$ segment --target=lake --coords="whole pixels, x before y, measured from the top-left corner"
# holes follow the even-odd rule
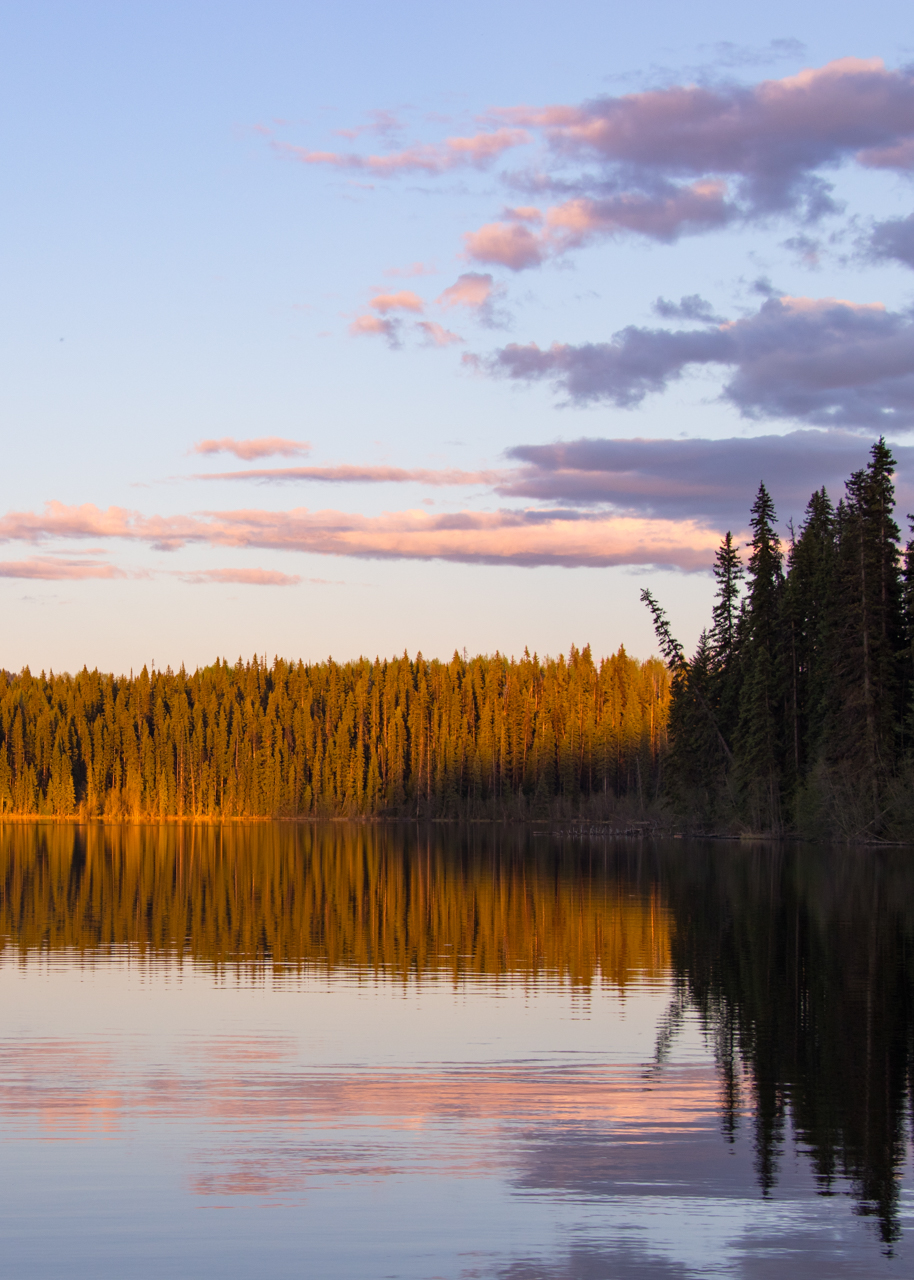
[[[0,1229],[6,1275],[41,1277],[359,1277],[632,1280],[636,1278],[909,1276],[914,1273],[911,1085],[914,1078],[914,851],[643,840],[493,827],[348,825],[76,826],[0,823]]]

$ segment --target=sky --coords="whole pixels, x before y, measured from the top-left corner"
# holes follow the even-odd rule
[[[714,550],[728,529],[745,544],[750,506],[761,481],[772,494],[785,538],[821,484],[836,500],[880,433],[894,448],[901,525],[914,502],[914,38],[901,3],[725,5],[505,2],[448,5],[161,0],[133,3],[0,3],[0,132],[5,197],[0,204],[0,665],[8,670],[177,668],[256,654],[309,661],[412,654],[567,652],[572,644],[646,657],[656,649],[639,590],[651,587],[689,649],[709,618]]]

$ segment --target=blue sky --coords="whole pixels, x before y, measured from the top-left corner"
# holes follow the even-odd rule
[[[896,445],[903,512],[914,507],[914,335],[914,79],[906,13],[899,4],[771,6],[748,13],[730,5],[368,4],[41,4],[0,7],[2,201],[0,604],[5,620],[2,666],[136,668],[262,653],[310,659],[411,652],[566,650],[572,642],[648,655],[653,642],[638,590],[650,584],[690,645],[705,621],[713,588],[706,570],[722,531],[742,532],[755,487],[764,478],[784,519],[800,519],[808,491],[824,481],[835,496],[880,430]]]

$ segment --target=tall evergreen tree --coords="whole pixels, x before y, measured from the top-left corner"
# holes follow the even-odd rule
[[[740,700],[736,761],[746,805],[746,814],[753,827],[779,832],[782,824],[781,793],[784,736],[783,647],[781,641],[781,617],[784,582],[780,541],[775,529],[776,514],[773,502],[764,484],[760,484],[751,512],[752,549],[748,565],[749,582],[744,666]]]
[[[728,530],[717,552],[713,571],[717,586],[712,614],[712,624],[710,638],[714,679],[713,699],[721,732],[729,744],[733,742],[738,721],[739,699],[741,679],[740,642],[744,629],[741,618],[741,590],[745,571],[731,532]]]
[[[847,496],[838,516],[838,565],[833,676],[835,682],[836,708],[828,745],[830,758],[839,770],[843,787],[866,796],[866,827],[875,834],[882,826],[884,790],[894,765],[900,730],[900,654],[904,644],[903,592],[899,558],[900,533],[893,516],[895,502],[893,479],[895,461],[883,438],[873,445],[868,466],[854,473],[847,483]]]
[[[914,753],[914,687],[914,536],[906,544],[903,561],[902,605],[904,641],[900,657],[901,693],[899,700],[902,720],[902,751],[910,757]],[[914,535],[914,515],[908,514],[909,530]]]
[[[831,703],[832,683],[833,631],[835,620],[836,530],[834,507],[824,487],[811,495],[799,535],[790,547],[784,605],[785,642],[789,647],[787,764],[794,783],[798,785],[818,759]]]
[[[649,590],[643,589],[640,596],[651,612],[659,647],[671,672],[668,731],[675,748],[671,750],[667,766],[668,788],[681,810],[702,823],[713,821],[720,811],[720,793],[725,784],[727,770],[732,761],[732,752],[720,729],[715,701],[717,684],[714,647],[706,631],[702,632],[695,654],[690,663],[685,659],[683,646],[673,635],[667,616]]]

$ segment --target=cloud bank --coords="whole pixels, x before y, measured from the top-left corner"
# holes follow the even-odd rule
[[[583,439],[546,445],[521,445],[508,451],[508,458],[523,465],[496,487],[502,496],[581,506],[609,505],[621,512],[675,520],[687,519],[703,521],[719,529],[743,527],[760,480],[766,484],[783,519],[800,517],[813,490],[826,486],[835,501],[842,495],[845,479],[868,462],[870,440],[844,430],[822,431],[807,429],[781,436],[735,437],[727,439]],[[914,499],[914,446],[892,446],[898,463],[899,496],[902,501]]]
[[[769,298],[755,315],[718,325],[676,330],[626,327],[608,342],[571,345],[557,343],[545,350],[534,344],[508,344],[484,362],[469,357],[491,373],[519,381],[548,380],[574,403],[609,402],[621,408],[634,408],[649,394],[662,391],[691,368],[716,365],[732,371],[721,395],[747,419],[792,419],[811,425],[905,431],[914,428],[914,318],[908,313],[890,312],[880,304],[856,304],[839,299]]]
[[[514,107],[495,114],[503,121],[518,125],[544,140],[548,157],[533,176],[516,175],[514,184],[530,191],[569,197],[531,213],[520,225],[515,217],[488,225],[465,237],[469,258],[521,270],[598,238],[632,233],[665,243],[734,223],[757,221],[778,213],[811,221],[838,210],[826,174],[845,164],[910,172],[914,167],[914,72],[909,68],[889,71],[880,59],[845,58],[785,78],[756,84],[684,85],[614,97],[606,96],[578,106]]]
[[[800,520],[811,492],[824,484],[837,501],[849,474],[867,464],[871,439],[846,429],[804,429],[787,434],[723,439],[581,439],[544,444],[521,444],[507,451],[505,468],[479,471],[360,466],[255,469],[200,478],[343,484],[414,484],[480,488],[515,505],[486,510],[394,510],[374,517],[331,509],[273,511],[247,507],[170,516],[148,515],[118,507],[72,506],[50,501],[41,512],[8,512],[0,518],[0,541],[42,545],[77,541],[91,545],[79,560],[53,553],[0,563],[0,577],[109,578],[127,576],[102,558],[96,544],[120,540],[168,552],[199,545],[376,559],[441,560],[470,564],[557,565],[569,567],[666,566],[688,571],[707,569],[725,529],[743,538],[750,506],[760,481],[769,487],[783,523]],[[269,569],[175,569],[166,570],[188,581],[288,586],[301,577]],[[914,508],[914,445],[896,447],[899,512]],[[151,576],[148,569],[129,576]]]
[[[273,143],[299,162],[384,178],[420,173],[435,177],[461,167],[482,169],[535,142],[540,150],[534,164],[504,176],[509,187],[545,203],[514,208],[465,236],[465,253],[470,260],[521,271],[598,239],[633,234],[661,242],[781,215],[810,222],[839,210],[828,177],[844,165],[914,172],[914,69],[888,69],[881,59],[846,57],[783,78],[755,83],[682,84],[617,96],[605,95],[583,103],[504,107],[481,119],[479,132],[382,154],[339,153]],[[875,248],[892,237],[877,230]]]
[[[103,511],[90,504],[74,507],[52,501],[42,513],[10,513],[0,518],[0,540],[39,542],[49,539],[123,539],[170,552],[191,543],[376,559],[440,560],[474,564],[509,564],[521,566],[607,567],[617,565],[667,565],[690,571],[708,568],[719,539],[716,531],[695,520],[646,519],[572,510],[504,510],[482,513],[466,511],[440,515],[413,509],[371,517],[330,510],[312,512],[303,508],[282,512],[251,510],[206,512],[191,516],[149,517],[114,506]]]

